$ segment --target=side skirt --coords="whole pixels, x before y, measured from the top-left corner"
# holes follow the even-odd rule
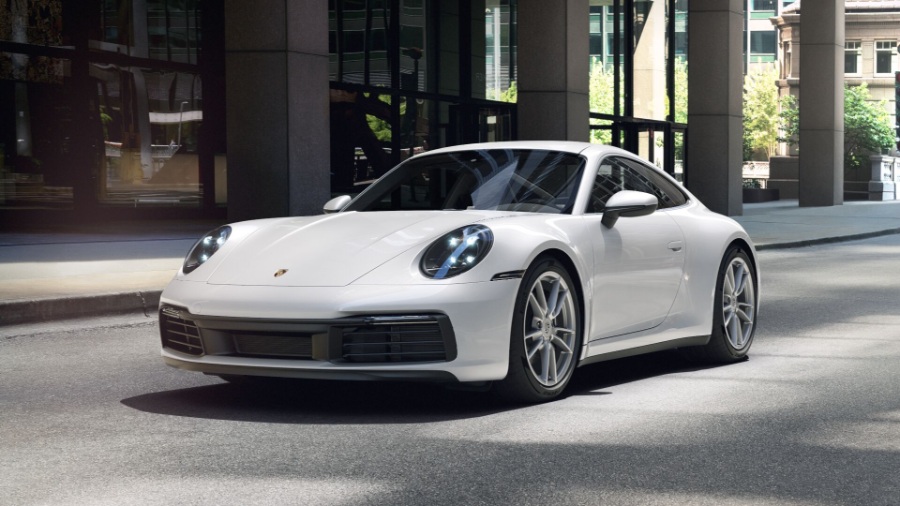
[[[710,338],[710,335],[702,335],[671,340],[635,348],[631,348],[594,355],[586,357],[579,362],[578,367],[604,361],[612,360],[631,356],[644,354],[673,349],[694,346],[701,346],[707,344]]]

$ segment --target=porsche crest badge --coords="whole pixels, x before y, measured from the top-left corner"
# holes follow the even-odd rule
[[[274,277],[280,277],[287,273],[288,271],[288,269],[279,269],[275,272]]]

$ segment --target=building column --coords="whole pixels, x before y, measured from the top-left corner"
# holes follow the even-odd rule
[[[713,211],[728,215],[741,215],[743,210],[742,193],[742,97],[743,5],[741,0],[691,0],[689,4],[688,49],[689,72],[688,85],[688,124],[686,172],[688,188]]]
[[[803,2],[800,19],[801,33],[800,43],[803,55],[800,65],[799,134],[799,206],[830,206],[843,204],[844,169],[843,164],[843,128],[844,105],[843,90],[845,30],[844,0],[823,0],[815,2]]]
[[[589,141],[589,0],[566,0],[550,2],[543,0],[519,0],[517,14],[519,38],[517,52],[518,97],[517,101],[518,135],[520,139],[533,140],[540,139]]]
[[[329,83],[328,40],[328,3],[317,0],[262,0],[250,3],[237,0],[225,0],[225,64],[228,193],[228,216],[230,220],[319,213],[330,195]]]

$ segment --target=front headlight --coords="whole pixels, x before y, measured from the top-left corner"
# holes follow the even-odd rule
[[[219,227],[204,235],[193,247],[185,260],[183,267],[183,273],[188,274],[205,262],[217,251],[223,246],[229,237],[232,230],[228,225]]]
[[[421,272],[427,277],[435,279],[445,279],[468,271],[480,262],[490,250],[493,242],[493,234],[488,227],[481,225],[471,225],[453,231],[443,236],[429,246],[422,259],[420,266]]]

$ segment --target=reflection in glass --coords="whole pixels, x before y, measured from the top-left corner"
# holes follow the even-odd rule
[[[97,2],[100,12],[92,18],[97,20],[90,37],[90,45],[93,49],[167,61],[196,64],[200,53],[201,31],[201,2],[197,0],[148,0],[144,1],[124,0],[101,0]]]
[[[133,205],[159,204],[168,205],[199,205],[200,193],[198,151],[197,141],[202,117],[201,89],[199,75],[183,72],[170,72],[133,67],[121,68],[113,65],[91,64],[90,73],[96,85],[105,156],[101,168],[100,192],[101,201]]]
[[[390,86],[389,36],[388,31],[392,14],[388,0],[329,0],[329,44],[330,80],[339,82],[385,86]]]
[[[385,173],[391,166],[390,150],[393,132],[392,125],[394,114],[390,95],[378,95],[370,93],[332,89],[330,95],[332,192],[353,193],[360,191],[355,188],[358,183],[364,183]],[[402,105],[400,111],[405,112]]]
[[[375,184],[347,207],[348,211],[424,210],[472,209],[565,214],[572,211],[585,162],[583,158],[575,154],[541,150],[498,149],[494,150],[463,151],[420,157],[400,166]]]
[[[75,89],[71,82],[71,61],[64,59],[0,52],[0,206],[31,207],[67,207],[72,205],[75,170],[72,166],[74,144],[72,139],[75,128],[85,128],[73,122],[72,95]]]
[[[514,38],[515,16],[515,4],[509,0],[485,0],[485,31],[484,36],[485,58],[485,99],[512,102],[516,102],[515,69],[515,42]]]
[[[0,9],[0,41],[4,41],[45,46],[60,46],[70,44],[68,33],[64,31],[65,24],[63,18],[63,0],[50,0],[34,1],[12,0],[5,3],[5,7]]]

